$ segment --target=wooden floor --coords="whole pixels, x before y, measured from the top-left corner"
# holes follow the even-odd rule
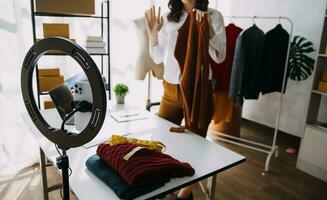
[[[327,200],[327,183],[313,177],[295,168],[296,162],[297,154],[289,154],[285,152],[286,148],[291,147],[298,149],[300,141],[298,138],[286,134],[280,133],[278,136],[278,145],[280,146],[279,157],[272,159],[269,173],[263,173],[266,154],[229,144],[218,142],[221,144],[247,157],[247,161],[240,165],[224,172],[218,175],[216,193],[216,199],[229,200],[247,199],[252,200],[258,199],[263,200],[275,199],[286,200]],[[42,199],[42,186],[39,167],[36,165],[23,170],[15,176],[0,177],[0,199],[6,199],[11,200],[15,199],[28,200],[37,200]],[[242,137],[252,139],[269,144],[272,140],[272,129],[267,128],[250,122],[244,121],[242,129]],[[48,169],[49,182],[52,184],[60,182],[60,178],[55,169]],[[205,197],[201,192],[200,187],[197,185],[194,191],[195,199],[201,200]],[[50,192],[50,199],[57,200],[61,199],[58,191]]]

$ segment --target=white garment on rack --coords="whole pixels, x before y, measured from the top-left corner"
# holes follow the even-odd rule
[[[188,12],[184,11],[178,23],[168,21],[167,17],[168,13],[164,14],[164,22],[163,26],[158,35],[159,41],[155,46],[150,46],[150,54],[153,59],[155,63],[159,63],[163,62],[165,67],[164,74],[164,79],[168,82],[172,84],[180,84],[180,69],[174,54],[178,33],[178,29],[183,25],[187,17],[187,13]],[[223,17],[219,11],[209,8],[208,7],[208,12],[211,12],[212,24],[214,29],[215,35],[210,39],[209,46],[209,53],[211,57],[216,63],[220,63],[224,61],[226,54],[226,37],[224,21]],[[210,77],[212,77],[212,73],[210,68]]]

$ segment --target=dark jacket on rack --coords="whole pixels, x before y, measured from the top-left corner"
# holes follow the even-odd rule
[[[258,87],[257,90],[263,94],[274,92],[278,92],[282,91],[282,87],[285,67],[288,48],[289,39],[289,35],[287,31],[279,24],[275,28],[266,33],[263,54],[261,63],[261,67],[259,73],[256,85]],[[286,82],[285,87],[286,89]]]
[[[232,75],[231,82],[230,95],[234,100],[236,104],[243,104],[243,98],[250,99],[258,99],[258,94],[255,83],[256,85],[257,74],[259,69],[261,65],[261,58],[263,50],[265,37],[265,33],[254,24],[253,26],[242,32],[242,36],[238,39],[237,43],[234,57],[234,61],[232,69]]]
[[[242,42],[242,37],[243,31],[238,37],[236,43],[235,52],[233,60],[230,83],[229,92],[229,96],[233,99],[234,105],[239,106],[243,104],[243,97],[241,94],[243,76],[244,66],[244,54]]]
[[[228,91],[230,83],[231,72],[233,61],[234,54],[235,50],[236,41],[239,35],[242,31],[242,29],[231,22],[225,29],[226,33],[226,37],[227,41],[226,46],[226,57],[223,63],[218,64],[213,61],[213,59],[210,59],[210,64],[212,71],[213,79],[217,80],[216,81],[215,87],[215,91]]]
[[[259,69],[261,65],[261,60],[264,46],[265,36],[264,32],[260,29],[254,24],[253,26],[248,29],[244,31],[242,39],[244,54],[244,68],[242,84],[242,93],[245,99],[258,99],[258,93],[256,87],[256,81]]]

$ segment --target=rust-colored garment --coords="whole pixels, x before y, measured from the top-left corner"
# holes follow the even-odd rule
[[[212,98],[212,93],[210,93],[210,88],[208,88],[213,86],[209,82],[209,29],[209,24],[206,17],[200,22],[197,21],[195,12],[190,12],[185,22],[179,30],[174,54],[179,64],[181,72],[180,86],[183,98],[183,108],[186,128],[192,127],[196,127],[201,129],[207,126],[208,117],[211,119],[212,115],[211,104],[213,103]]]
[[[171,84],[165,81],[163,81],[164,94],[161,100],[159,109],[158,114],[161,117],[179,126],[181,125],[182,121],[184,117],[183,106],[183,98],[180,86],[179,84]],[[208,120],[206,122],[206,126],[203,128],[199,128],[195,126],[188,127],[187,129],[205,138],[207,134],[208,126],[212,120],[208,116]],[[184,132],[185,126],[181,126],[182,127],[173,127],[169,130],[172,132]],[[209,93],[212,94],[212,87],[209,87],[210,90]],[[211,107],[210,106],[209,110],[210,111],[211,111],[215,110]],[[208,105],[213,107],[213,104]],[[209,112],[208,115],[212,114]],[[196,125],[195,122],[194,125]]]

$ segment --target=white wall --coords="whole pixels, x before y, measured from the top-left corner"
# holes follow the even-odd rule
[[[224,15],[244,15],[251,16],[255,15],[260,16],[288,16],[294,23],[293,35],[300,35],[308,39],[314,43],[316,51],[314,55],[315,59],[318,52],[323,21],[326,8],[326,0],[263,0],[219,0],[219,7]],[[299,82],[288,80],[287,88],[282,107],[282,113],[279,128],[283,131],[297,136],[302,137],[304,126],[306,120],[307,110],[312,84],[313,75],[310,78],[305,81]],[[243,110],[243,117],[266,125],[272,127],[274,126],[276,113],[279,102],[279,93],[273,93],[264,96],[260,96],[259,100],[253,101],[253,100],[245,102]],[[278,22],[278,20],[266,21],[260,20],[256,20],[256,24],[265,31],[266,31],[274,27]],[[247,22],[244,20],[233,20],[237,24],[241,24],[244,28],[248,27],[252,24],[251,20]],[[290,27],[285,23],[282,24],[287,29]]]

